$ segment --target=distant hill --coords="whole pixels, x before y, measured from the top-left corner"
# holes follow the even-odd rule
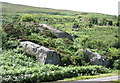
[[[42,13],[54,15],[70,15],[83,14],[87,14],[85,13],[75,11],[65,10],[60,10],[47,8],[37,7],[28,6],[24,5],[14,4],[4,2],[0,2],[1,5],[2,3],[2,13]]]
[[[40,13],[44,14],[57,15],[65,15],[69,16],[73,15],[71,16],[78,15],[82,15],[93,14],[102,15],[99,13],[90,13],[82,12],[67,10],[62,10],[47,8],[37,7],[22,5],[18,4],[14,4],[5,2],[0,2],[1,5],[2,3],[2,13],[4,14],[8,13],[6,14],[11,13]],[[106,14],[101,14],[104,15]]]

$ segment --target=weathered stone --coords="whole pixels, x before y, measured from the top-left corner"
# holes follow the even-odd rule
[[[51,30],[51,32],[55,34],[57,37],[62,38],[66,38],[70,40],[73,40],[72,36],[66,32],[56,29],[45,24],[39,24],[39,27],[38,28],[40,31],[46,29]]]
[[[86,49],[85,51],[84,49],[85,55],[86,56],[88,61],[89,61],[91,65],[99,65],[107,67],[109,66],[109,61],[107,59],[96,52],[91,52],[90,50]]]
[[[38,61],[42,64],[50,64],[59,65],[61,61],[60,60],[60,55],[55,51],[45,47],[39,45],[31,42],[29,41],[25,41],[21,42],[20,46],[22,46],[24,50],[22,51],[25,51],[28,55],[33,56],[35,56]]]
[[[76,25],[78,26],[73,25],[75,26],[72,26],[72,28],[80,28],[80,26]]]

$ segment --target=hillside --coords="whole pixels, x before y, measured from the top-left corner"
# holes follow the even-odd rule
[[[81,13],[80,12],[65,10],[59,10],[47,8],[34,7],[30,6],[15,4],[8,3],[4,2],[1,2],[2,6],[2,12],[5,13],[41,13],[53,15],[73,15]]]
[[[0,2],[1,5],[2,3],[2,12],[5,13],[41,13],[53,15],[85,15],[89,14],[85,12],[81,12],[68,10],[60,10],[47,8],[37,7],[22,5],[18,4],[14,4],[5,2]],[[94,13],[90,13],[90,14],[100,15],[105,15],[105,14]],[[106,15],[108,16],[113,16],[111,15]]]
[[[11,82],[31,83],[36,82],[36,83],[48,81],[54,81],[78,76],[93,75],[107,73],[111,73],[111,70],[116,70],[120,68],[119,62],[120,52],[120,44],[118,39],[119,37],[118,32],[119,22],[117,16],[101,14],[93,13],[89,13],[73,11],[65,10],[60,10],[45,8],[34,7],[22,5],[8,3],[2,2],[2,25],[0,30],[2,37],[2,52],[0,56],[0,78],[0,82],[4,82],[13,83]]]

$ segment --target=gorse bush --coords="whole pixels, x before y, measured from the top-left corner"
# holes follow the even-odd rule
[[[93,17],[95,18],[90,18],[89,20],[91,24],[98,24],[98,18]]]
[[[117,69],[118,68],[119,70],[119,61],[120,53],[120,49],[113,48],[109,48],[105,51],[108,51],[105,53],[109,56],[107,57],[110,61],[110,65],[111,63],[110,67],[112,68],[116,68]],[[117,68],[117,66],[118,66],[118,67]]]
[[[29,37],[28,35],[28,40],[38,44],[46,47],[50,47],[51,44],[48,42],[52,39],[48,38],[47,38],[42,35],[40,34],[42,33],[38,34],[32,33]]]
[[[120,40],[119,40],[113,44],[113,47],[118,48],[120,48],[120,41],[119,43]]]
[[[29,14],[26,14],[22,16],[20,20],[23,22],[28,22],[35,21],[35,20],[33,16]]]
[[[88,41],[86,47],[93,49],[99,48],[97,49],[106,48],[107,46],[103,41],[97,40],[91,40],[93,41]]]
[[[37,26],[36,26],[31,23],[27,23],[27,24],[22,22],[18,23],[20,22],[16,23],[8,23],[5,25],[1,25],[3,26],[3,30],[10,36],[16,38],[23,38],[29,35],[31,35],[31,33],[35,33],[33,32],[37,33]]]
[[[1,37],[2,35],[2,49],[11,49],[12,48],[13,49],[17,47],[20,43],[20,41],[18,40],[11,40],[11,36],[10,36],[5,32],[2,30]]]
[[[7,34],[7,32],[6,34],[3,30],[1,34],[2,38],[2,49],[5,49],[6,47],[6,43],[9,39],[9,36]]]
[[[71,59],[72,64],[77,66],[81,66],[86,64],[85,59],[85,58],[79,55],[80,56],[72,56],[70,57]]]
[[[4,48],[7,49],[13,49],[19,46],[20,42],[17,40],[12,41],[14,40],[12,40],[10,40],[4,43],[5,44]]]
[[[118,59],[114,61],[113,66],[114,68],[120,70],[120,59]]]

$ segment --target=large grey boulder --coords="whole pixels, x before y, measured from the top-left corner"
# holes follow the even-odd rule
[[[66,38],[70,40],[73,40],[72,36],[66,32],[59,30],[53,27],[51,27],[45,24],[37,24],[40,26],[38,28],[40,31],[46,29],[51,30],[51,32],[55,34],[57,37],[62,38]]]
[[[85,51],[84,49],[85,55],[86,56],[88,61],[89,61],[91,65],[99,65],[107,67],[109,66],[109,60],[107,60],[103,55],[102,57],[99,53],[90,51],[91,50],[86,49]]]
[[[60,56],[56,51],[50,49],[43,46],[41,46],[37,44],[33,43],[29,41],[24,41],[20,43],[20,45],[23,49],[23,51],[27,53],[27,54],[31,56],[35,56],[38,61],[42,64],[50,64],[59,65],[61,61]]]

